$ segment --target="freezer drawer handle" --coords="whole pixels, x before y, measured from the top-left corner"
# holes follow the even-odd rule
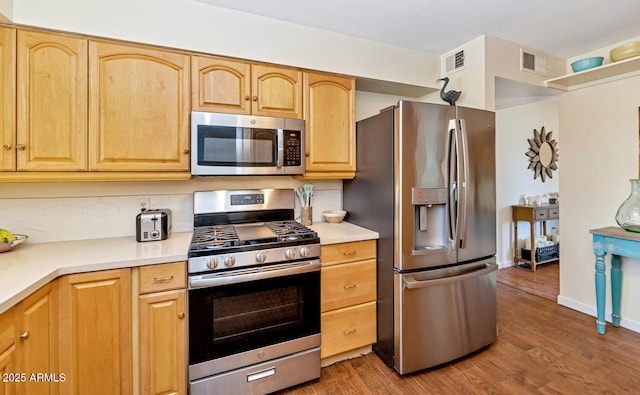
[[[344,335],[349,335],[354,334],[356,333],[356,329],[350,329],[352,330],[347,330],[343,331]]]
[[[416,289],[429,287],[448,284],[454,282],[458,282],[483,276],[492,272],[498,269],[498,265],[494,264],[486,264],[484,268],[464,273],[460,275],[433,279],[421,280],[417,280],[414,275],[406,275],[404,278],[404,287],[408,289]]]
[[[247,375],[247,382],[250,382],[264,378],[275,375],[276,373],[276,369],[277,368],[273,367],[262,371],[250,374]]]

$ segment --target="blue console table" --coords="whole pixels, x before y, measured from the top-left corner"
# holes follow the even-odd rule
[[[604,259],[607,254],[611,254],[611,274],[612,316],[612,323],[615,327],[619,327],[621,318],[620,312],[621,287],[622,283],[621,256],[640,259],[640,233],[629,232],[619,227],[607,227],[605,228],[595,229],[589,230],[592,235],[594,253],[596,257],[595,270],[596,303],[597,307],[597,329],[599,334],[604,334],[606,325],[605,318],[606,282],[605,265]]]

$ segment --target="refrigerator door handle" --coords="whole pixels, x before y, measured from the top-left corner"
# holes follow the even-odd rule
[[[467,219],[467,197],[468,163],[468,150],[466,124],[464,119],[458,119],[456,123],[458,127],[456,132],[460,135],[457,141],[461,147],[461,151],[460,166],[458,170],[458,228],[459,248],[466,248],[468,222]]]
[[[448,180],[449,198],[448,200],[449,238],[453,246],[454,251],[458,249],[457,244],[457,192],[457,158],[456,129],[455,120],[450,120],[447,139],[448,143],[447,156],[448,154]]]
[[[450,274],[442,277],[419,279],[419,274],[407,274],[403,276],[403,285],[405,289],[416,289],[430,287],[447,284],[455,282],[460,282],[468,279],[481,277],[498,269],[497,263],[484,263],[465,270],[460,270],[460,273],[447,273]]]

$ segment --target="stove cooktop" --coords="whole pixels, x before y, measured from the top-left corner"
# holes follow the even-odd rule
[[[285,220],[260,223],[254,223],[231,225],[198,226],[194,230],[189,251],[189,257],[211,255],[239,251],[254,250],[268,248],[314,243],[319,241],[317,233],[293,220]]]

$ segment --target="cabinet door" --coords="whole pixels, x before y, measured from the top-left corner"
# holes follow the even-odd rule
[[[186,290],[174,290],[143,295],[139,297],[139,338],[140,360],[140,394],[186,394],[186,326],[185,311]]]
[[[91,41],[89,45],[90,90],[89,109],[89,161],[91,170],[152,171],[189,171],[189,56],[185,54],[135,46],[97,41]]]
[[[16,30],[11,28],[0,27],[0,91],[4,92],[0,100],[0,171],[15,170],[16,166],[15,157],[15,102],[16,98],[15,69],[15,48]]]
[[[87,40],[68,36],[24,30],[19,30],[17,34],[17,119],[17,170],[57,171],[86,170],[87,112]]]
[[[66,381],[60,384],[60,394],[130,394],[132,390],[132,342],[131,278],[129,268],[62,276],[59,280],[59,325],[60,329],[59,346],[60,351],[59,368],[66,376]]]
[[[13,345],[4,351],[0,351],[0,379],[6,375],[4,374],[14,374],[19,372],[15,368],[15,346]],[[11,395],[15,394],[16,384],[10,381],[0,380],[0,395]]]
[[[60,380],[59,371],[56,363],[57,351],[56,347],[57,335],[57,291],[55,282],[51,282],[40,289],[17,305],[16,310],[16,325],[18,332],[15,363],[16,372],[26,373],[28,377],[26,381],[17,385],[17,394],[53,394],[57,393],[59,383],[54,380]],[[47,374],[47,381],[42,378],[38,379],[37,374]],[[36,375],[35,380],[31,380],[31,375]]]
[[[306,172],[347,172],[342,175],[337,175],[338,178],[352,178],[355,174],[355,78],[337,76],[318,73],[305,73],[305,98],[306,144]]]
[[[251,70],[252,82],[252,115],[271,116],[303,119],[302,96],[302,87],[303,73],[295,69],[281,67],[262,65],[253,65]]]
[[[192,109],[196,111],[202,111],[245,114],[251,114],[251,81],[250,77],[251,65],[245,62],[226,60],[214,57],[192,56]]]

